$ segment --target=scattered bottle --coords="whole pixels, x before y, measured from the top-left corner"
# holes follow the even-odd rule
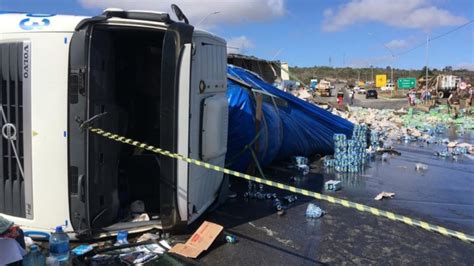
[[[68,261],[69,259],[69,237],[63,230],[62,226],[57,226],[54,233],[52,233],[50,238],[49,241],[49,247],[51,256],[53,256],[60,262]]]
[[[311,218],[317,218],[321,217],[324,213],[324,211],[319,207],[312,203],[309,203],[306,212],[306,217]]]
[[[237,242],[237,240],[235,236],[233,235],[227,235],[226,238],[225,237],[227,243],[232,243],[232,244]]]
[[[36,244],[34,244],[30,247],[30,251],[23,259],[23,265],[26,266],[42,266],[46,265],[46,261],[45,257],[42,253],[39,248]]]
[[[60,266],[59,261],[55,258],[57,257],[49,256],[46,259],[46,266]]]
[[[128,239],[128,232],[126,231],[119,231],[117,234],[115,246],[119,246],[129,244]]]
[[[288,203],[292,203],[296,201],[298,199],[296,195],[287,195],[289,196],[285,196],[284,198]]]

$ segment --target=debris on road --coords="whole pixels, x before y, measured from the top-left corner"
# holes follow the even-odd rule
[[[350,173],[360,172],[363,166],[367,160],[367,153],[366,149],[367,145],[367,125],[357,125],[357,123],[354,127],[352,138],[348,140],[345,134],[334,134],[334,158],[329,157],[325,157],[324,164],[325,168],[334,168],[338,172],[352,172]]]
[[[424,171],[428,170],[428,165],[420,163],[416,163],[415,166],[415,170],[418,171]]]
[[[308,165],[308,159],[307,157],[299,156],[296,156],[292,157],[292,163],[287,167],[291,169],[292,168],[296,169],[304,175],[307,175],[309,172],[310,168]]]
[[[83,244],[78,246],[73,249],[72,248],[72,253],[77,256],[80,256],[85,254],[93,250],[95,248],[91,245],[89,245]]]
[[[205,221],[188,240],[185,244],[179,243],[172,247],[168,252],[174,253],[190,258],[197,258],[202,252],[207,250],[211,245],[223,229],[223,226],[213,223]]]
[[[395,195],[395,193],[391,192],[386,192],[384,191],[380,193],[373,199],[377,200],[381,200],[385,198],[393,198]]]
[[[351,107],[348,112],[343,112],[336,110],[331,111],[335,114],[347,119],[356,124],[367,125],[371,132],[370,151],[377,151],[383,148],[387,149],[392,148],[394,141],[405,143],[418,142],[443,145],[447,150],[440,152],[436,156],[443,157],[452,157],[458,159],[452,155],[474,154],[474,149],[472,144],[466,143],[461,143],[441,136],[445,134],[450,130],[454,130],[459,136],[463,136],[466,130],[470,130],[474,129],[474,116],[465,115],[455,119],[448,114],[448,109],[446,105],[441,105],[426,112],[418,111],[411,108],[407,110],[403,109],[396,110],[390,109],[377,109],[358,107]]]
[[[341,181],[335,180],[330,180],[326,182],[325,183],[325,190],[330,191],[336,191],[341,189]]]
[[[318,218],[324,215],[325,212],[319,207],[316,205],[312,203],[309,203],[306,210],[306,217],[311,218]]]
[[[227,235],[225,238],[227,243],[229,243],[233,244],[237,242],[237,240],[236,236],[232,235]]]

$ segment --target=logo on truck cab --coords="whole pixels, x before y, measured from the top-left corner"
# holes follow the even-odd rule
[[[19,25],[21,29],[26,30],[40,30],[50,25],[50,20],[47,18],[55,15],[53,14],[26,14],[27,18],[24,19],[20,21]]]
[[[23,64],[23,77],[24,79],[28,79],[30,74],[30,44],[28,43],[24,43],[23,46],[23,54],[22,58]]]

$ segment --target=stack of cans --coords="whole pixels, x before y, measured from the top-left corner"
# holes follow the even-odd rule
[[[381,135],[379,131],[371,131],[370,138],[370,145],[372,149],[373,150],[375,151],[380,148],[380,139]]]
[[[367,154],[366,150],[367,144],[367,126],[363,125],[355,125],[352,137],[349,141],[344,134],[336,134],[333,136],[334,144],[334,158],[325,158],[324,163],[325,168],[334,168],[338,172],[353,173],[361,171],[363,166],[367,160]]]

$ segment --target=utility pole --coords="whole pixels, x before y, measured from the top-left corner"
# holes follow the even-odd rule
[[[393,78],[393,66],[390,66],[391,72],[391,79],[390,79],[392,84],[395,84]]]
[[[425,86],[427,90],[428,88],[428,56],[429,40],[429,36],[427,33],[426,40],[426,44],[425,61],[425,66],[426,70],[425,77]]]
[[[373,65],[369,66],[371,67],[371,78],[372,84],[374,82],[373,69]]]
[[[218,11],[214,11],[216,12],[212,12],[203,17],[195,26],[196,27],[198,26],[203,22],[209,17],[212,15],[215,15],[221,13]]]

